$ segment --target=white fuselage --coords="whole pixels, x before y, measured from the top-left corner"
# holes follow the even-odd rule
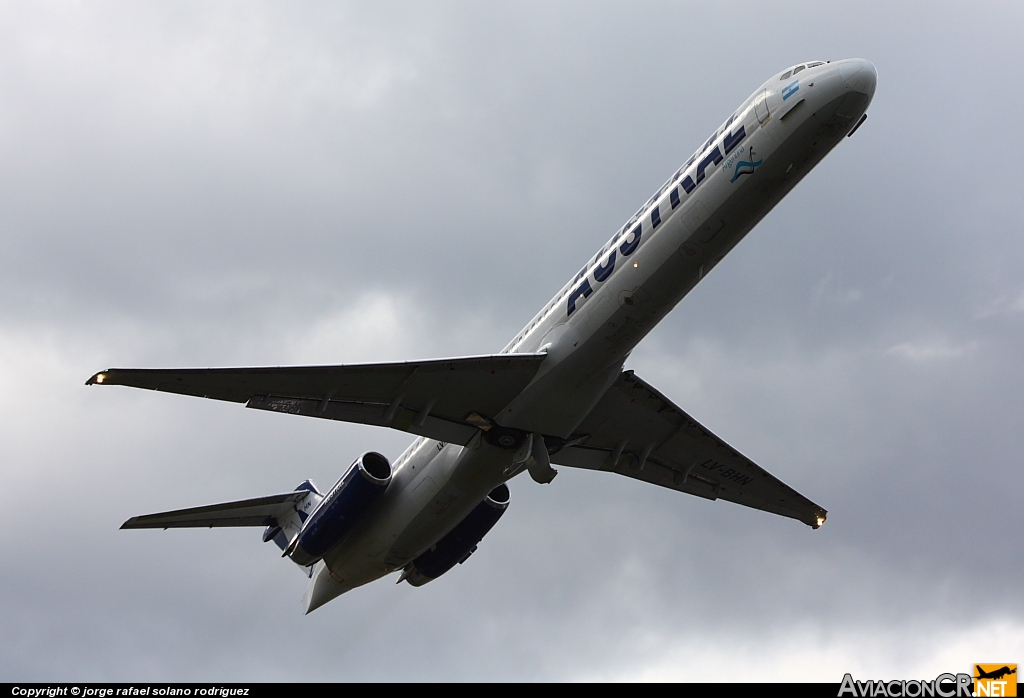
[[[776,75],[755,91],[676,174],[617,232],[504,349],[502,353],[543,352],[548,354],[530,385],[498,415],[493,415],[497,426],[567,440],[619,374],[631,349],[787,194],[798,181],[860,122],[875,90],[875,69],[869,62],[853,59],[828,63],[811,63],[805,68]],[[349,590],[402,568],[452,529],[492,489],[520,471],[511,467],[513,452],[489,443],[479,434],[463,447],[418,437],[395,462],[393,479],[379,507],[315,567],[306,602],[308,611]]]

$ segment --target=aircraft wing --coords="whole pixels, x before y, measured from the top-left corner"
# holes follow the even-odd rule
[[[121,529],[215,527],[261,526],[277,525],[277,518],[293,509],[293,503],[301,500],[309,494],[305,489],[287,493],[251,499],[133,517],[122,525]]]
[[[407,362],[320,366],[176,369],[109,369],[91,376],[86,385],[121,385],[243,403],[247,407],[393,428],[451,443],[464,444],[485,424],[520,393],[532,379],[545,354],[506,354]]]
[[[796,519],[816,529],[824,522],[827,512],[761,468],[731,447],[630,371],[624,371],[579,427],[567,447],[551,455],[551,461],[565,466],[610,471],[682,492],[710,499],[721,499]]]

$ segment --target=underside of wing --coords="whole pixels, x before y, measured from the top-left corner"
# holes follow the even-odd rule
[[[277,518],[292,510],[294,504],[307,496],[308,492],[303,490],[263,497],[133,517],[121,525],[122,529],[224,527],[259,526],[277,525]]]
[[[758,466],[715,435],[630,371],[622,373],[577,430],[569,446],[551,456],[552,462],[567,466],[614,472],[675,490],[714,500],[720,499],[796,519],[816,529],[825,521],[827,512]]]
[[[252,408],[394,428],[451,443],[465,444],[472,436],[526,387],[546,355],[542,354],[507,354],[410,362],[322,366],[179,369],[109,369],[91,376],[86,385],[121,385],[243,403]]]

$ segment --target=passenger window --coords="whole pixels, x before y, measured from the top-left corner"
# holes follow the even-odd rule
[[[793,74],[794,76],[798,73],[805,69],[805,66],[801,65],[794,69]]]
[[[785,80],[789,78],[792,74],[792,71],[786,71],[780,78],[780,80]]]

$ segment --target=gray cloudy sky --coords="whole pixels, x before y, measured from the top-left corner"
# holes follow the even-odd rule
[[[0,680],[755,679],[925,678],[983,661],[1024,661],[1022,510],[1024,431],[1024,151],[1013,135],[1024,110],[1023,7],[1017,3],[378,3],[32,3],[0,3],[0,503],[9,525],[0,545]],[[245,410],[235,405],[125,389],[87,389],[83,380],[105,367],[320,363],[410,359],[497,351],[751,91],[773,73],[799,61],[870,58],[880,77],[867,124],[832,153],[638,348],[627,364],[744,453],[831,511],[822,531],[722,502],[712,503],[609,475],[566,470],[548,487],[517,478],[510,510],[468,563],[421,590],[382,579],[303,617],[304,578],[253,530],[117,531],[130,515],[283,491],[307,477],[329,486],[358,452],[375,448],[394,458],[409,438],[385,430]]]

